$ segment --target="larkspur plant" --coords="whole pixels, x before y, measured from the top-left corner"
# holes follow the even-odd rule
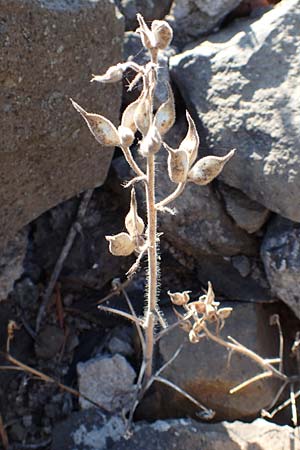
[[[128,106],[123,113],[121,123],[117,129],[107,118],[100,115],[87,112],[72,99],[72,104],[85,120],[92,134],[102,146],[116,146],[120,147],[135,176],[127,185],[132,187],[130,208],[125,220],[126,231],[113,236],[106,236],[111,254],[118,256],[126,256],[135,253],[138,259],[127,273],[129,277],[136,271],[144,255],[148,256],[146,303],[144,317],[140,319],[134,313],[126,315],[137,325],[143,352],[143,358],[137,383],[136,394],[129,415],[130,422],[137,404],[154,381],[158,381],[167,384],[183,394],[198,406],[206,417],[212,417],[213,413],[173,383],[159,376],[165,366],[153,375],[153,356],[154,346],[159,337],[157,333],[158,326],[167,327],[158,309],[158,259],[159,236],[157,228],[157,212],[171,211],[166,206],[176,199],[183,191],[187,183],[206,185],[220,174],[224,166],[234,154],[234,149],[224,156],[208,156],[198,159],[199,138],[195,124],[188,111],[186,113],[188,128],[187,134],[176,150],[172,148],[163,141],[164,137],[175,124],[175,106],[173,92],[168,82],[168,99],[154,112],[153,99],[157,81],[158,55],[160,50],[164,50],[171,42],[173,33],[168,23],[162,20],[153,20],[150,29],[139,13],[137,17],[139,27],[136,31],[140,36],[143,46],[149,51],[150,61],[143,66],[133,62],[120,63],[109,68],[104,75],[94,75],[91,81],[106,83],[120,82],[126,69],[132,69],[136,74],[128,89],[132,89],[138,82],[142,81],[142,90],[139,98]],[[195,343],[208,332],[207,324],[214,324],[216,333],[212,336],[217,336],[232,308],[218,308],[219,303],[215,301],[212,285],[208,283],[208,292],[197,301],[190,302],[189,291],[169,293],[173,305],[184,307],[185,315],[175,312],[183,329],[187,331],[191,342]],[[155,203],[155,156],[163,147],[168,153],[167,170],[170,180],[177,185],[174,191],[162,201]],[[139,215],[134,184],[141,181],[145,188],[147,211],[147,227]],[[138,152],[146,161],[146,172],[142,170],[134,158],[130,148],[134,142],[137,131],[141,137],[138,144]],[[102,307],[118,314],[118,310]]]

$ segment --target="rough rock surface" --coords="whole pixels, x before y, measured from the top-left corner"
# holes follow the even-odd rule
[[[155,19],[163,19],[165,15],[169,12],[172,2],[172,0],[132,0],[114,0],[116,4],[124,16],[125,16],[126,30],[135,30],[138,25],[136,18],[136,13],[141,13],[147,22],[151,21]]]
[[[174,0],[169,16],[167,17],[169,22],[174,29],[175,33],[175,39],[181,43],[193,40],[203,34],[210,32],[218,25],[219,25],[223,18],[237,6],[242,0]]]
[[[77,370],[79,377],[79,391],[89,398],[98,403],[111,412],[118,410],[129,403],[132,393],[134,380],[136,375],[134,370],[122,355],[117,354],[112,357],[108,357],[101,355],[86,362],[77,364]],[[93,406],[92,404],[83,398],[79,399],[82,408],[89,408]]]
[[[232,26],[215,35],[208,40],[193,48],[171,58],[171,74],[178,86],[188,106],[193,107],[202,122],[207,135],[207,142],[215,154],[225,153],[225,149],[236,148],[237,152],[220,176],[227,184],[237,188],[267,208],[295,221],[300,221],[300,133],[299,58],[300,39],[298,31],[300,26],[300,0],[282,1],[256,21],[238,21]]]
[[[300,225],[283,218],[277,217],[270,224],[262,244],[261,251],[261,256],[264,263],[265,269],[273,294],[287,304],[294,312],[299,319],[300,317]]]
[[[202,423],[189,419],[168,420],[164,421],[160,420],[150,424],[141,422],[136,424],[133,435],[129,440],[121,437],[125,429],[120,418],[113,417],[108,420],[100,416],[95,409],[72,414],[68,420],[57,425],[54,430],[51,450],[75,450],[104,450],[108,449],[115,450],[169,450],[173,448],[195,450],[251,450],[279,450],[292,448],[293,440],[293,428],[286,426],[280,426],[266,421],[262,419],[258,419],[251,423],[236,422],[232,423],[224,422],[216,424]],[[296,438],[293,449],[300,450],[299,442]]]
[[[164,362],[169,360],[182,343],[184,343],[180,355],[163,371],[163,376],[181,387],[191,394],[203,404],[216,412],[216,419],[231,420],[254,417],[264,408],[270,404],[280,385],[277,380],[271,379],[254,383],[234,395],[229,395],[229,390],[263,370],[247,357],[236,353],[231,354],[230,361],[228,352],[225,348],[204,338],[197,344],[190,343],[185,332],[178,327],[159,340],[159,351]],[[232,304],[222,303],[222,306],[233,306],[233,311],[230,317],[226,321],[225,326],[221,333],[224,339],[229,335],[264,357],[274,357],[278,353],[276,334],[276,330],[269,325],[270,310],[264,305],[249,304]],[[170,417],[195,414],[196,410],[194,406],[173,390],[164,388],[160,384],[158,397],[162,399],[158,407],[163,417]],[[173,312],[166,315],[170,323],[174,316]]]
[[[0,248],[25,224],[56,204],[89,188],[101,185],[105,179],[112,155],[112,149],[101,149],[69,102],[71,96],[88,110],[103,113],[116,123],[118,117],[121,95],[121,85],[103,86],[88,83],[92,73],[102,73],[111,65],[122,60],[123,19],[110,1],[87,1],[15,0],[9,1],[1,0],[0,53],[0,99],[2,118],[0,128],[0,201],[1,205],[0,224]]]
[[[24,229],[17,234],[9,243],[6,247],[2,254],[0,253],[0,301],[6,299],[8,295],[12,290],[14,285],[14,282],[20,278],[24,271],[23,264],[25,257],[27,248],[28,240],[27,238],[28,230]]]

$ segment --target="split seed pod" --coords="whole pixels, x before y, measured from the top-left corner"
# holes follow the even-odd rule
[[[199,338],[193,329],[189,332],[189,339],[191,343],[197,343],[201,340]]]
[[[135,249],[135,244],[132,238],[126,233],[123,232],[113,236],[106,236],[106,239],[109,243],[109,249],[112,254],[116,256],[127,256],[131,254]]]
[[[178,306],[182,306],[187,304],[188,303],[190,299],[189,294],[192,291],[185,291],[181,293],[180,292],[172,293],[169,291],[168,290],[168,295],[169,295],[172,302],[174,304]]]
[[[94,136],[98,142],[104,146],[120,146],[120,139],[117,130],[111,122],[103,116],[86,112],[81,106],[71,99],[72,104],[74,108],[78,111],[85,120],[91,132]]]
[[[146,135],[151,123],[151,107],[150,102],[148,96],[144,93],[140,98],[138,102],[138,104],[134,111],[134,120],[136,128],[145,136]]]
[[[142,15],[138,13],[137,15],[137,19],[139,24],[139,28],[135,31],[140,34],[141,40],[143,45],[146,49],[150,49],[154,47],[155,47],[155,38],[152,32],[149,28],[144,19]]]
[[[231,150],[228,154],[222,157],[212,156],[208,156],[200,159],[188,173],[188,180],[196,184],[201,185],[206,185],[209,183],[220,174],[225,164],[231,159],[235,152],[235,150]]]
[[[163,20],[154,20],[151,26],[151,30],[154,36],[155,40],[155,47],[159,49],[164,49],[169,45],[172,40],[173,36],[173,31],[169,24],[165,21]]]
[[[188,123],[188,131],[184,139],[181,143],[179,148],[180,150],[184,150],[188,153],[189,157],[189,169],[193,165],[197,157],[199,144],[200,142],[196,126],[188,111],[186,111],[186,115]]]
[[[140,144],[139,151],[140,152],[142,156],[147,157],[147,156],[156,154],[160,149],[162,143],[160,134],[154,124],[152,124],[143,140],[142,140]]]
[[[134,134],[137,130],[137,127],[135,123],[134,116],[136,110],[139,104],[140,98],[137,99],[137,100],[127,106],[123,113],[121,121],[121,126],[127,128],[131,129],[131,130]]]
[[[133,188],[131,191],[131,198],[130,209],[125,219],[125,225],[127,230],[131,237],[134,237],[140,235],[144,232],[145,225],[143,219],[138,215],[137,208],[137,204],[135,191]]]
[[[177,149],[173,149],[164,143],[164,146],[168,152],[168,172],[170,180],[175,183],[184,183],[187,178],[189,167],[189,160],[188,153],[184,150]]]
[[[170,130],[174,124],[176,116],[175,110],[175,106],[174,97],[172,90],[169,83],[167,83],[168,93],[168,97],[167,101],[162,104],[158,109],[155,115],[154,124],[157,128],[162,136],[166,134]]]

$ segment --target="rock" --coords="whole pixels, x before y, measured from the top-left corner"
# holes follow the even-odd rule
[[[105,179],[112,155],[112,149],[101,149],[69,101],[69,96],[73,98],[89,111],[103,113],[116,123],[118,119],[121,96],[121,85],[102,86],[89,83],[92,73],[103,73],[109,66],[122,60],[123,20],[109,0],[99,2],[79,0],[75,2],[42,0],[34,1],[13,0],[9,2],[0,0],[1,12],[6,21],[1,21],[0,82],[0,103],[2,107],[2,119],[0,127],[0,196],[1,209],[0,232],[0,249],[23,226],[53,206],[89,188],[101,185]]]
[[[169,69],[168,65],[170,56],[175,53],[174,49],[170,48],[162,52],[159,52],[158,63],[159,63],[157,84],[154,98],[156,108],[168,98],[168,91],[166,81],[170,83]],[[126,32],[124,40],[124,60],[134,61],[139,64],[143,65],[149,62],[149,53],[143,46],[139,35],[134,32]],[[126,84],[124,86],[123,102],[126,106],[137,99],[141,91],[141,87],[140,82],[133,91],[129,92],[127,90],[129,84],[133,79],[135,75],[132,70],[127,72],[124,80]]]
[[[106,417],[100,413],[97,409],[89,409],[78,412],[73,412],[67,420],[55,425],[53,432],[52,443],[51,450],[75,450],[105,450],[116,441],[119,441],[120,437],[124,435],[125,429],[125,422],[119,417],[114,416],[110,417]]]
[[[270,284],[273,294],[287,304],[291,308],[298,318],[300,318],[300,292],[299,288],[300,282],[300,224],[289,221],[280,217],[276,217],[270,224],[268,228],[261,247],[261,254],[268,280]]]
[[[157,19],[163,19],[170,9],[171,3],[172,5],[172,0],[162,0],[158,1],[148,0],[115,0],[116,4],[124,16],[125,16],[126,30],[135,30],[138,26],[136,18],[136,14],[138,13],[142,14],[148,24],[149,20],[150,21]]]
[[[86,362],[77,364],[77,370],[79,378],[79,391],[86,396],[101,405],[110,412],[116,411],[129,404],[132,395],[134,379],[136,375],[134,370],[122,355],[117,354],[111,357],[101,355]],[[82,397],[79,401],[82,408],[85,409],[92,407],[93,405]]]
[[[22,311],[26,311],[27,312],[31,311],[35,311],[39,304],[38,302],[40,293],[37,285],[33,283],[31,279],[26,277],[16,283],[12,296],[13,301],[20,307]]]
[[[100,289],[113,278],[125,274],[131,264],[131,258],[118,258],[110,254],[105,236],[119,233],[124,227],[124,219],[129,209],[129,192],[125,191],[122,187],[115,183],[115,175],[111,172],[109,178],[103,187],[95,190],[89,204],[84,218],[81,224],[81,231],[76,237],[68,256],[63,264],[62,276],[71,280],[76,279],[77,283],[95,289]],[[79,198],[73,198],[46,212],[33,223],[33,239],[35,264],[44,269],[47,273],[51,273],[63,247],[68,231],[74,222],[79,204]]]
[[[174,0],[172,6],[169,16],[167,18],[170,24],[174,28],[176,42],[183,43],[194,40],[199,36],[210,32],[219,25],[226,15],[232,11],[242,0],[217,0],[213,1],[209,0]]]
[[[273,9],[265,14],[257,21],[238,21],[232,26],[215,35],[208,40],[190,50],[171,58],[171,76],[178,86],[188,106],[193,108],[201,121],[207,135],[207,141],[213,153],[220,154],[225,153],[225,149],[236,148],[235,156],[225,168],[220,178],[227,184],[241,190],[248,196],[268,209],[294,221],[300,221],[300,160],[299,151],[300,141],[299,120],[300,101],[298,96],[300,62],[298,57],[300,45],[299,29],[300,25],[300,0],[292,0],[288,2],[281,2]]]
[[[215,424],[200,423],[190,419],[178,419],[180,420],[157,421],[151,424],[146,423],[138,424],[134,433],[130,440],[121,439],[120,441],[112,445],[111,450],[163,450],[167,449],[214,450],[279,450],[292,448],[296,450],[300,448],[298,439],[294,437],[294,429],[288,426],[280,426],[266,421],[262,419],[258,419],[251,423],[236,422],[232,423],[226,422]]]
[[[133,356],[134,354],[132,334],[132,328],[125,326],[118,326],[113,330],[112,335],[107,345],[107,348],[112,355],[116,354],[120,354],[124,356]]]
[[[190,343],[185,332],[177,327],[164,336],[159,342],[159,351],[163,362],[167,362],[174,354],[182,343],[183,348],[175,360],[163,371],[163,376],[184,389],[204,405],[216,411],[215,420],[225,420],[248,419],[257,416],[262,408],[266,408],[272,401],[280,385],[279,381],[274,379],[262,380],[252,384],[237,393],[230,395],[229,390],[264,370],[247,357],[233,352],[230,358],[227,350],[220,345],[203,338],[199,343],[195,344]],[[246,303],[242,304],[237,303],[231,304],[222,302],[222,307],[231,306],[233,311],[230,317],[226,321],[225,326],[221,333],[221,337],[231,336],[250,349],[265,357],[274,357],[278,351],[276,347],[276,330],[269,326],[269,316],[274,313],[264,305]],[[160,402],[157,407],[162,417],[170,417],[196,414],[196,410],[193,404],[174,391],[159,384],[158,389]],[[170,324],[174,319],[174,312],[164,313]],[[148,403],[148,410],[145,414],[149,414],[150,408]]]
[[[35,343],[35,352],[37,357],[48,360],[54,358],[62,349],[64,342],[65,338],[63,329],[56,326],[50,325],[45,325],[41,332],[39,334]]]
[[[233,267],[236,268],[242,277],[247,277],[251,272],[251,264],[250,259],[243,255],[236,255],[238,256],[233,256],[231,259]]]
[[[218,187],[224,200],[227,213],[228,213],[239,227],[251,234],[256,232],[261,229],[269,217],[270,213],[268,209],[256,202],[252,200],[240,191],[224,184],[225,183],[219,183]]]
[[[0,301],[7,299],[9,293],[12,291],[15,281],[20,278],[24,271],[23,263],[25,258],[27,248],[28,240],[28,230],[24,229],[17,234],[8,244],[5,248],[3,252],[0,252]]]

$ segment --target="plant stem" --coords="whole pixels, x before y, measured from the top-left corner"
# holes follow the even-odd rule
[[[156,235],[157,227],[157,214],[155,206],[155,179],[154,154],[147,157],[147,185],[146,192],[147,208],[148,224],[147,235],[149,247],[148,248],[148,281],[147,302],[147,306],[145,330],[146,340],[145,357],[146,365],[144,383],[144,387],[151,378],[153,369],[152,364],[153,359],[154,337],[155,314],[157,303],[157,275],[158,271],[157,252],[157,239]]]

